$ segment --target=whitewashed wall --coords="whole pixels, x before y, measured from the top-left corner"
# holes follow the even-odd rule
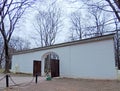
[[[52,49],[39,51],[35,52],[27,53],[25,54],[13,55],[12,64],[12,70],[14,70],[16,64],[19,65],[19,70],[22,72],[32,73],[33,71],[33,60],[42,60],[42,68],[42,74],[44,74],[43,69],[44,71],[44,59],[43,61],[42,58],[43,55],[48,52],[55,52],[58,56],[59,54],[60,62],[60,76],[62,77],[66,77],[83,78],[87,78],[104,79],[117,79],[117,74],[115,66],[114,46],[113,41],[112,39],[111,39],[107,40],[103,40],[94,42],[91,42],[80,44],[63,47],[56,48]]]

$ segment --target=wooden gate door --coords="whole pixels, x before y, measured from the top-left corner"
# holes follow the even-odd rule
[[[33,76],[36,76],[36,74],[39,76],[41,76],[41,61],[33,61]]]
[[[51,77],[58,77],[59,75],[59,60],[53,59],[52,58],[50,62],[51,64]]]

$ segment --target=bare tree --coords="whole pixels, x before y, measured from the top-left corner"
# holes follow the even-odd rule
[[[15,36],[17,37],[12,37],[9,43],[9,55],[10,63],[9,68],[11,68],[11,66],[12,60],[11,62],[12,57],[12,53],[16,52],[17,51],[27,50],[30,49],[30,42],[27,40],[23,39],[20,37]]]
[[[70,32],[71,30],[70,39],[73,40],[78,40],[82,39],[83,31],[82,32],[82,27],[81,16],[80,12],[73,12],[71,15],[70,19],[71,25]]]
[[[108,14],[107,13],[102,11],[102,10],[97,7],[92,6],[88,6],[88,8],[86,8],[87,12],[86,10],[87,14],[86,17],[82,17],[82,16],[79,12],[79,11],[74,12],[71,16],[71,24],[72,22],[71,31],[71,37],[70,35],[71,40],[76,40],[89,37],[100,36],[104,34],[106,30],[107,29],[105,25],[107,20],[108,20],[107,17]]]
[[[120,1],[118,0],[114,0],[115,4],[113,4],[111,0],[106,0],[109,4],[116,16],[120,23],[120,13],[119,15],[120,11]],[[116,6],[119,8],[118,10],[116,7]]]
[[[42,46],[46,46],[53,45],[55,42],[56,36],[60,29],[61,18],[60,20],[61,14],[60,9],[53,5],[51,6],[47,9],[45,10],[47,11],[40,11],[39,9],[39,12],[36,17],[36,23],[34,24],[35,28],[36,31],[37,29],[37,33],[39,37],[40,45],[40,46],[44,47]]]
[[[120,51],[119,46],[120,48],[120,41],[119,43],[120,39],[119,31],[120,31],[118,28],[118,25],[116,20],[115,19],[116,30],[115,41],[114,39],[115,43],[114,42],[115,46],[115,54],[116,62],[116,66],[119,70],[120,68]],[[112,3],[112,1],[110,0],[106,0],[112,9],[119,22],[120,22],[120,0],[112,0],[116,3]],[[116,8],[117,5],[118,8]]]
[[[100,36],[104,34],[106,30],[105,29],[106,26],[105,25],[107,19],[106,15],[107,14],[100,9],[100,8],[92,6],[88,6],[88,12],[89,12],[91,17],[92,17],[91,21],[93,21],[93,25],[91,26],[97,26],[95,27],[94,28],[92,33],[96,36]]]
[[[17,52],[15,51],[20,51],[30,49],[30,42],[27,40],[25,40],[20,37],[12,37],[9,43],[9,54],[10,62],[11,64],[12,53]],[[3,40],[1,40],[0,43],[0,68],[4,67],[5,62],[4,58],[5,59],[4,51],[3,48],[4,48],[3,45]],[[11,67],[11,65],[8,66]],[[1,39],[1,38],[0,37],[0,39]]]
[[[15,29],[15,27],[21,17],[27,8],[30,7],[32,1],[28,0],[1,0],[0,3],[0,31],[2,35],[4,42],[4,46],[5,60],[6,64],[5,62],[5,71],[4,71],[5,73],[9,72],[9,63],[10,65],[9,56],[9,49],[8,45],[11,38],[12,34]]]
[[[95,6],[95,7],[98,7],[100,9],[106,12],[111,12],[111,13],[114,13],[116,17],[119,21],[120,22],[120,1],[119,0],[98,0],[97,2],[96,0],[82,0],[85,4],[89,4],[90,6]],[[98,4],[100,4],[101,3],[101,5],[99,7]],[[108,9],[109,7],[111,7],[111,9]],[[103,8],[103,7],[105,7]],[[91,2],[91,3],[90,3]],[[102,7],[101,7],[102,6]],[[112,10],[111,9],[112,9]]]
[[[14,50],[11,50],[13,54],[14,51],[20,51],[30,49],[30,42],[27,40],[23,39],[20,37],[14,36],[16,37],[12,37],[9,43],[9,48]]]

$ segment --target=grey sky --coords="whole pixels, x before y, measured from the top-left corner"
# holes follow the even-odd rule
[[[69,27],[68,21],[69,23],[69,18],[68,18],[71,13],[72,12],[73,12],[79,8],[81,4],[79,3],[81,2],[76,2],[72,3],[65,0],[57,0],[56,5],[57,3],[57,6],[61,8],[61,13],[63,24],[63,26],[61,28],[62,31],[60,32],[58,36],[56,41],[58,42],[56,43],[64,42],[66,39],[68,35],[68,31],[70,26]],[[23,16],[24,18],[23,17],[24,21],[23,19],[21,24],[20,22],[21,28],[20,26],[14,34],[18,36],[24,37],[25,39],[29,39],[31,34],[33,34],[35,31],[33,25],[33,24],[35,20],[35,16],[37,13],[36,7],[34,8],[33,8],[29,10],[28,9],[25,16]],[[40,2],[35,5],[39,8],[44,9],[50,5],[53,0],[46,0],[50,2],[42,2],[42,5],[41,2]],[[62,35],[62,39],[61,37]]]
[[[79,2],[73,2],[77,0],[58,0],[56,2],[57,6],[61,8],[61,13],[62,11],[61,17],[62,15],[63,26],[61,28],[62,31],[59,34],[57,38],[56,43],[58,43],[66,41],[69,35],[69,29],[70,25],[69,20],[70,22],[69,18],[71,13],[78,10],[79,8],[83,8],[81,10],[83,14],[82,13],[83,17],[85,15],[85,11],[84,9],[85,5],[81,2],[80,1],[81,0],[78,0]],[[43,2],[37,2],[36,5],[35,4],[36,7],[31,9],[27,10],[25,17],[24,15],[24,20],[22,20],[21,27],[16,30],[20,30],[19,32],[17,31],[13,34],[23,37],[28,40],[30,39],[30,35],[34,35],[35,36],[33,33],[35,32],[35,30],[33,26],[33,24],[35,20],[35,16],[37,13],[37,12],[36,8],[44,9],[50,5],[53,1],[54,0],[47,0]],[[98,0],[96,1],[100,1],[102,0]],[[94,1],[96,0],[92,0]],[[31,43],[33,44],[35,43]],[[35,45],[31,45],[33,46]]]

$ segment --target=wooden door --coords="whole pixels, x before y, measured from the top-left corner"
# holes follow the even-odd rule
[[[50,62],[51,64],[51,77],[58,77],[59,75],[59,60],[53,59],[52,58]]]
[[[37,76],[35,75],[41,76],[41,61],[35,61],[37,60],[33,61],[33,76]]]

